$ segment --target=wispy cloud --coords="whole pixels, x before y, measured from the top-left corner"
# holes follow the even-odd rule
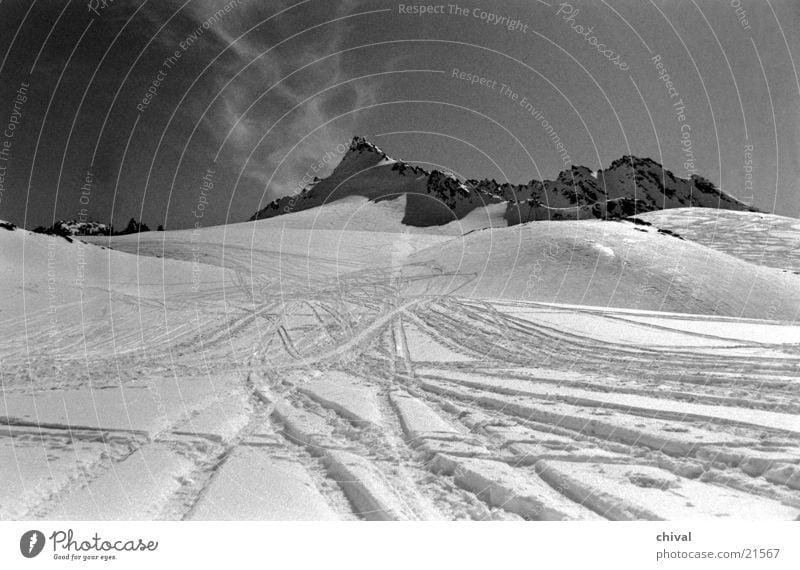
[[[379,83],[370,80],[346,81],[358,75],[347,69],[347,53],[336,54],[348,46],[348,39],[354,25],[348,16],[360,10],[358,1],[327,3],[316,2],[289,9],[272,19],[268,19],[288,6],[265,5],[259,2],[231,2],[227,0],[200,0],[189,4],[181,14],[181,24],[169,33],[169,42],[181,42],[187,29],[200,27],[203,31],[203,48],[209,55],[206,62],[226,50],[209,71],[208,81],[216,100],[203,120],[205,132],[217,152],[222,144],[220,158],[242,169],[246,156],[253,155],[241,174],[245,180],[262,185],[266,198],[291,191],[310,165],[353,135],[357,119],[356,112],[334,120],[339,115],[375,102]],[[227,13],[204,27],[226,4],[230,7]],[[164,8],[157,8],[151,17],[164,21]],[[240,38],[246,30],[266,20],[264,24]]]

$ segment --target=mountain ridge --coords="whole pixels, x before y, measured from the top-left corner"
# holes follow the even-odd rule
[[[552,180],[532,180],[524,184],[499,183],[493,179],[469,179],[462,181],[451,174],[437,170],[430,171],[393,158],[365,137],[355,136],[339,164],[327,178],[316,180],[300,192],[276,199],[257,211],[249,220],[263,219],[320,206],[351,195],[363,196],[373,201],[392,200],[405,194],[407,201],[402,224],[420,227],[443,225],[461,219],[475,209],[494,204],[506,204],[505,220],[510,225],[541,220],[617,219],[653,211],[684,207],[704,207],[759,212],[716,187],[710,180],[698,175],[682,179],[652,159],[627,154],[613,161],[607,168],[594,171],[584,166],[573,165]]]

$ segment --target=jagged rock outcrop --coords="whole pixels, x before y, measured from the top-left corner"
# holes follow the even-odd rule
[[[48,228],[41,226],[37,227],[34,232],[54,235],[67,236],[106,236],[111,235],[112,229],[110,225],[91,221],[59,220]]]
[[[316,207],[352,195],[365,197],[373,201],[390,200],[405,196],[406,202],[403,224],[422,227],[445,224],[462,218],[475,209],[491,204],[506,203],[506,220],[509,225],[538,220],[618,219],[650,211],[689,206],[751,211],[755,210],[717,188],[708,180],[696,175],[689,178],[679,178],[652,159],[626,155],[612,162],[609,167],[595,172],[584,166],[574,166],[560,173],[555,180],[532,180],[526,184],[499,183],[490,179],[460,181],[453,176],[436,170],[431,171],[391,158],[378,147],[362,137],[355,137],[340,163],[329,177],[314,182],[297,194],[276,199],[251,217],[252,221]]]

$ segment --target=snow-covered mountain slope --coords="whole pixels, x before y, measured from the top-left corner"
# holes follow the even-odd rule
[[[660,232],[655,228],[628,223],[586,220],[577,222],[537,222],[502,229],[478,231],[411,256],[405,271],[406,276],[441,272],[440,278],[410,282],[409,290],[416,294],[450,294],[491,299],[506,299],[616,307],[787,320],[793,321],[800,317],[800,276],[780,269],[761,267],[702,245]]]
[[[0,226],[0,344],[2,383],[0,410],[0,519],[45,520],[246,520],[415,519],[482,520],[670,520],[674,519],[793,520],[800,516],[800,457],[797,391],[800,327],[789,319],[795,307],[776,271],[628,222],[544,222],[454,236],[419,230],[390,232],[303,228],[315,222],[287,216],[224,227],[90,239],[144,254],[136,255]],[[776,302],[776,320],[754,320],[696,313],[770,315],[764,299]],[[603,308],[538,302],[564,299],[595,303]],[[659,308],[687,311],[681,314],[645,310]]]
[[[771,214],[739,212],[726,210],[698,209],[687,208],[646,213],[637,217],[659,228],[672,231],[688,239],[753,263],[800,273],[800,220]]]
[[[105,289],[111,289],[115,294],[128,295],[158,296],[166,289],[185,285],[186,274],[191,275],[193,264],[171,260],[161,260],[145,256],[139,257],[85,243],[77,239],[66,239],[60,236],[37,234],[21,229],[0,232],[0,273],[4,287],[4,295],[0,296],[0,308],[5,316],[19,317],[45,311],[48,305],[67,305]],[[225,278],[217,268],[200,266],[196,281],[201,291],[207,282],[217,284]],[[24,306],[20,301],[24,290],[26,298]]]
[[[357,136],[352,142],[348,151],[330,176],[313,184],[303,192],[275,200],[255,214],[252,219],[262,219],[296,212],[328,204],[349,196],[361,196],[375,202],[405,200],[401,222],[406,225],[420,227],[444,225],[463,217],[472,210],[501,200],[479,193],[473,193],[463,184],[454,178],[437,171],[431,172],[390,158],[377,147]]]
[[[333,230],[349,230],[459,236],[478,229],[506,226],[507,204],[497,203],[472,210],[463,217],[441,225],[428,225],[422,226],[408,225],[403,222],[412,210],[407,206],[413,195],[403,194],[390,200],[375,201],[361,196],[350,196],[312,208],[261,221],[261,227],[281,227],[310,230],[328,229]],[[424,205],[417,203],[417,207]]]
[[[350,196],[323,206],[268,219],[212,228],[89,239],[126,252],[203,262],[243,272],[249,277],[256,273],[263,287],[311,287],[320,279],[379,268],[392,271],[404,267],[410,294],[453,294],[493,299],[507,299],[787,320],[794,320],[800,313],[800,277],[793,272],[751,263],[713,245],[714,236],[695,239],[645,224],[591,220],[553,222],[541,221],[503,228],[503,203],[475,210],[463,218],[441,226],[417,227],[404,225],[400,218],[407,196],[377,203],[365,197]],[[762,213],[733,213],[739,220],[762,219]],[[714,214],[710,209],[674,209],[676,219],[682,212]]]
[[[384,152],[361,137],[355,137],[341,162],[329,177],[315,182],[299,194],[278,198],[256,213],[251,219],[269,218],[330,204],[349,196],[360,196],[376,202],[405,199],[402,221],[405,225],[423,227],[444,225],[463,218],[472,211],[502,203],[506,205],[505,221],[507,225],[539,220],[617,219],[639,213],[670,208],[695,207],[752,211],[749,207],[715,187],[711,182],[695,175],[688,179],[680,178],[651,159],[625,156],[613,162],[608,168],[593,172],[584,167],[575,166],[560,173],[556,180],[532,181],[526,184],[500,184],[493,180],[469,180],[462,182],[451,176],[435,170],[431,172],[388,157]]]
[[[17,229],[0,232],[0,279],[2,286],[0,309],[4,324],[4,355],[10,357],[27,354],[33,347],[48,346],[48,357],[68,359],[87,357],[96,350],[105,355],[111,347],[119,355],[138,348],[177,329],[189,330],[186,324],[195,314],[194,302],[205,297],[214,298],[226,285],[235,282],[232,272],[215,266],[178,260],[133,255],[58,236],[39,234]],[[48,358],[40,354],[41,362],[29,363],[34,368],[47,363]],[[171,301],[167,312],[166,297]]]
[[[288,295],[298,295],[300,291],[357,271],[374,270],[389,270],[401,266],[410,254],[450,239],[458,233],[459,228],[452,228],[444,234],[433,233],[422,228],[410,228],[390,219],[394,209],[376,220],[387,225],[375,224],[372,214],[380,215],[385,206],[383,202],[375,204],[363,198],[351,197],[321,209],[325,213],[330,206],[333,217],[316,218],[317,208],[273,219],[188,230],[153,232],[124,236],[85,238],[89,242],[134,254],[187,261],[195,261],[235,271],[243,287],[252,288],[256,294],[263,289],[282,290]],[[359,207],[355,202],[362,202],[366,210],[364,217],[358,215]]]

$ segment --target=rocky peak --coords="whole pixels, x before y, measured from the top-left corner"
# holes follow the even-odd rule
[[[648,169],[655,168],[660,170],[664,167],[649,157],[642,158],[632,155],[624,155],[618,159],[614,160],[611,164],[605,171],[612,171],[621,168]]]
[[[353,194],[377,200],[387,195],[411,195],[404,223],[410,225],[434,225],[447,222],[487,203],[508,202],[511,209],[520,204],[536,205],[530,207],[531,212],[519,214],[521,222],[530,219],[582,219],[588,217],[608,219],[648,211],[692,206],[748,210],[753,209],[718,189],[713,183],[702,177],[678,178],[653,159],[629,154],[616,159],[606,168],[596,172],[584,166],[574,165],[558,174],[555,180],[532,180],[526,184],[499,183],[493,179],[470,179],[462,182],[453,176],[437,170],[429,171],[388,157],[381,149],[360,135],[352,139],[348,151],[329,177],[320,181],[299,198],[290,196],[278,199],[254,215],[253,220],[317,206],[338,198]],[[440,204],[442,211],[432,212],[433,204]]]
[[[455,177],[437,170],[430,172],[427,183],[427,192],[441,199],[447,203],[451,202],[459,197],[467,197],[469,194],[469,189]]]
[[[382,159],[389,157],[381,149],[366,139],[366,137],[359,136],[355,136],[352,140],[349,147],[349,153],[356,153],[360,154],[366,152],[374,153],[380,155]]]

